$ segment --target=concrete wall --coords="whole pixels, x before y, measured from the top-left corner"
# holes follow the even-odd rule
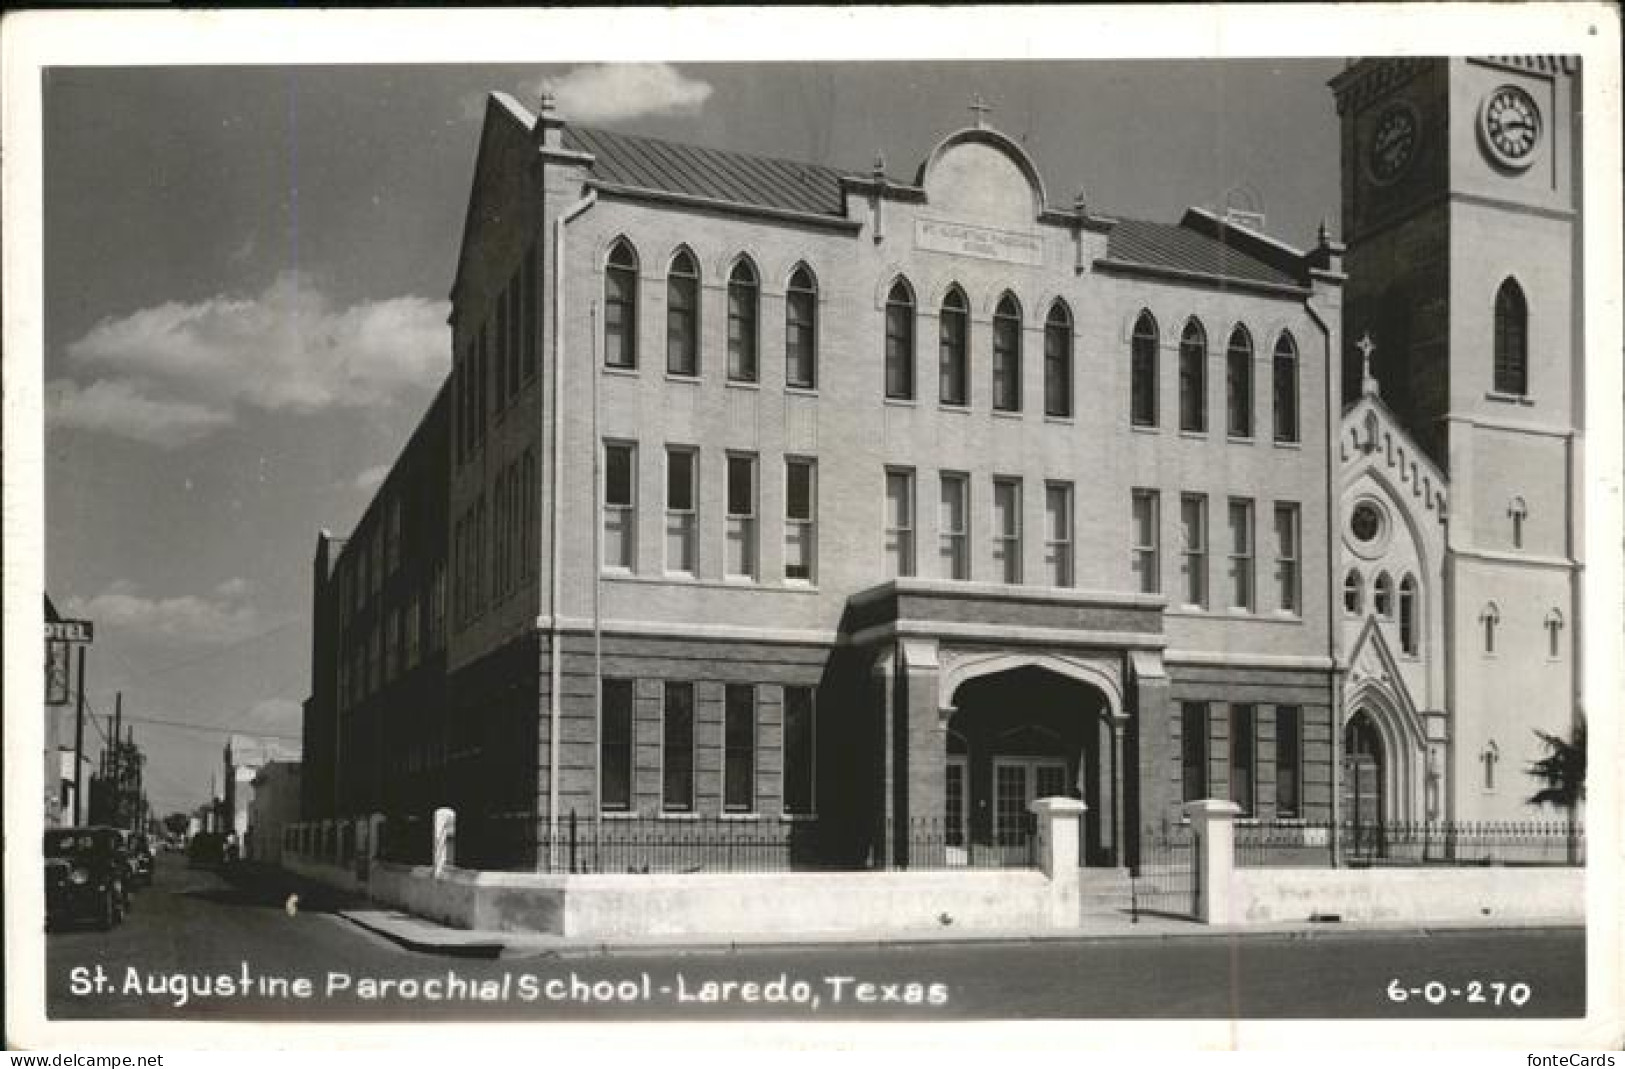
[[[1524,919],[1584,921],[1585,869],[1544,867],[1520,868],[1486,867],[1439,870],[1309,869],[1235,870],[1230,885],[1229,916],[1214,918],[1214,923],[1250,924],[1306,921],[1313,915],[1337,915],[1345,922],[1443,922]]]
[[[375,862],[369,892],[378,901],[455,926],[482,930],[537,931],[567,936],[612,938],[657,935],[781,934],[896,930],[1035,929],[1075,923],[1078,907],[1076,881],[1052,881],[1036,871],[906,872],[593,876],[564,876],[448,870],[437,879],[430,868]]]

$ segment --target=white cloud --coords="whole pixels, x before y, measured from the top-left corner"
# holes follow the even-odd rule
[[[242,725],[248,733],[262,732],[275,735],[296,737],[301,734],[303,708],[299,702],[284,698],[273,698],[258,702],[243,717]]]
[[[354,488],[364,492],[373,490],[381,484],[391,468],[387,465],[376,465],[365,469],[356,475],[352,483]]]
[[[336,308],[303,274],[285,273],[253,298],[219,295],[192,304],[170,302],[104,321],[66,348],[76,367],[106,375],[82,390],[66,382],[55,415],[62,425],[99,430],[164,445],[185,444],[229,423],[240,405],[271,411],[313,412],[336,407],[368,407],[423,393],[438,383],[450,360],[446,302],[408,296]]]
[[[614,122],[652,114],[697,112],[713,92],[712,86],[704,81],[687,77],[670,64],[616,65],[579,67],[563,76],[545,79],[532,88],[532,99],[547,90],[554,95],[558,113],[567,120],[585,122]]]
[[[165,598],[143,597],[134,585],[126,581],[117,581],[101,592],[87,599],[75,595],[66,600],[66,615],[94,620],[98,626],[111,630],[136,632],[144,637],[202,644],[225,644],[249,637],[261,628],[257,610],[246,598],[249,588],[247,582],[239,578],[220,583],[208,597],[188,595]]]
[[[166,448],[189,444],[231,423],[233,418],[230,410],[203,403],[171,399],[157,399],[143,396],[139,384],[128,380],[99,380],[82,389],[70,379],[59,379],[47,384],[45,400],[48,421],[52,426],[105,433]]]

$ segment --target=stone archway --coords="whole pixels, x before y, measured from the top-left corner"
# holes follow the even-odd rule
[[[961,679],[947,695],[952,704],[947,721],[945,814],[950,841],[962,841],[969,850],[992,848],[1018,838],[1027,824],[1027,806],[1034,798],[1059,794],[1081,799],[1088,807],[1080,828],[1080,859],[1091,865],[1115,865],[1121,856],[1121,747],[1110,693],[1092,680],[1086,681],[1075,672],[1059,672],[1046,662],[1000,663],[994,670]]]

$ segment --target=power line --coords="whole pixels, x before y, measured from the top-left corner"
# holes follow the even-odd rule
[[[250,735],[257,738],[271,738],[298,741],[302,737],[272,732],[256,730],[243,727],[220,727],[187,722],[140,716],[125,713],[124,720],[215,734],[232,735],[237,734]]]
[[[203,662],[223,655],[243,646],[278,634],[303,623],[303,618],[294,618],[276,626],[216,648],[199,655],[125,676],[124,682],[149,678]]]

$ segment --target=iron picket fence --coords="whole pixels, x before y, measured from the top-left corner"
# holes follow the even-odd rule
[[[1131,918],[1137,922],[1142,913],[1189,918],[1195,915],[1199,894],[1199,868],[1196,863],[1197,843],[1194,829],[1188,823],[1166,821],[1155,829],[1143,832],[1138,845],[1138,859],[1130,868]]]
[[[1241,867],[1310,867],[1339,865],[1349,867],[1405,867],[1493,865],[1516,866],[1579,866],[1585,864],[1585,832],[1582,824],[1558,821],[1474,822],[1241,821],[1235,825],[1236,864]]]

